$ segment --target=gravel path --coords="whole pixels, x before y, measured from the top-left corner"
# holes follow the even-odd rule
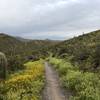
[[[46,62],[45,61],[45,65],[46,79],[46,86],[44,92],[44,99],[42,100],[68,100],[64,95],[61,88],[60,89],[59,79],[57,74],[50,65]]]

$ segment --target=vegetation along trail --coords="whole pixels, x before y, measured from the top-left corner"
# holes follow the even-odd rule
[[[44,93],[44,99],[47,100],[69,100],[66,98],[65,97],[60,87],[58,76],[51,66],[46,62],[45,61],[45,65],[46,77],[46,84],[47,82],[46,87]]]

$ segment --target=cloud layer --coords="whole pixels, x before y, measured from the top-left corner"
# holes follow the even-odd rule
[[[86,32],[94,30],[100,28],[100,0],[0,0],[0,32],[4,32],[10,34],[20,36],[27,38],[35,38],[42,39],[46,38],[55,39],[64,39],[72,37],[76,35],[82,34],[82,32]]]

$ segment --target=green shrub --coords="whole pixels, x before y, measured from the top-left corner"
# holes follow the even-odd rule
[[[9,71],[12,72],[20,70],[25,68],[23,64],[23,61],[21,56],[20,55],[17,55],[9,57],[8,61],[9,63],[8,62],[9,66]]]
[[[6,79],[7,75],[7,59],[4,53],[0,52],[0,78],[2,79]]]
[[[61,61],[63,62],[59,64],[59,66],[58,71],[60,75],[66,75],[66,73],[70,70],[74,68],[72,66],[71,63],[63,61]]]
[[[83,77],[81,76],[82,74],[82,73],[78,71],[75,71],[72,70],[68,71],[68,73],[60,79],[62,79],[62,82],[64,86],[65,87],[75,92],[76,92],[76,86],[78,83],[79,85],[82,80],[80,77]]]
[[[42,96],[41,93],[44,86],[44,65],[42,60],[40,61],[38,61],[25,63],[26,68],[21,72],[23,73],[19,72],[21,73],[17,72],[16,74],[11,74],[13,75],[9,76],[9,79],[1,81],[0,82],[0,100],[41,100]]]
[[[51,61],[52,63],[53,64],[57,66],[58,66],[60,67],[56,67],[60,75],[60,77],[62,84],[65,89],[67,89],[71,90],[73,95],[70,98],[70,100],[100,100],[100,81],[99,77],[96,73],[88,72],[84,72],[80,71],[77,67],[71,65],[70,62],[64,62],[66,61],[59,59],[61,60],[53,58]]]
[[[60,59],[58,59],[50,57],[49,62],[54,65],[55,68],[58,68],[60,63],[63,61]]]

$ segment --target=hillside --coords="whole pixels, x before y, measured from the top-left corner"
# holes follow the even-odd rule
[[[100,30],[96,30],[98,31],[91,32],[87,34],[80,35],[79,37],[75,37],[69,40],[64,41],[58,44],[54,47],[53,48],[52,50],[55,55],[56,53],[56,56],[61,57],[63,58],[68,57],[71,59],[72,63],[76,64],[77,63],[80,67],[80,69],[85,70],[90,70],[99,69],[100,65],[100,50],[99,52],[100,48]]]
[[[18,54],[25,55],[25,53],[28,54],[30,54],[34,51],[38,51],[39,49],[39,51],[44,49],[45,47],[45,49],[49,46],[53,45],[57,43],[57,41],[45,40],[30,40],[26,41],[26,39],[18,38],[7,35],[3,33],[1,33],[0,36],[0,51],[6,53],[4,54],[11,56],[9,55],[14,55]]]
[[[18,50],[20,50],[20,49],[23,44],[21,41],[19,41],[15,38],[7,35],[3,33],[1,34],[0,35],[0,51],[6,53],[8,55],[9,54],[10,55],[12,53],[16,52],[17,54]],[[16,51],[15,52],[15,50],[16,50]]]
[[[26,41],[26,39],[19,38],[21,39],[11,36],[7,35],[3,33],[1,33],[0,36],[0,52],[4,52],[2,53],[6,54],[8,62],[8,66],[9,66],[8,70],[10,70],[7,72],[11,73],[24,68],[23,63],[24,63],[29,60],[31,59],[31,57],[35,60],[42,58],[46,58],[44,57],[48,56],[48,50],[49,46],[52,46],[58,43],[58,41],[44,40],[32,40]]]
[[[40,40],[30,40],[28,41],[21,38],[12,37],[5,34],[0,34],[0,51],[4,52],[6,54],[4,54],[0,52],[0,80],[1,78],[0,87],[0,99],[5,100],[6,97],[8,99],[6,100],[10,100],[23,99],[30,100],[30,98],[38,100],[42,100],[43,96],[43,100],[46,98],[51,98],[51,100],[54,98],[57,100],[60,98],[60,100],[100,100],[100,73],[100,32],[99,30],[86,34],[84,34],[78,37],[75,37],[69,40],[63,41]],[[48,62],[42,59],[39,60],[39,58],[45,58],[47,57]],[[2,79],[6,81],[2,81],[2,80]],[[9,91],[8,89],[9,86]],[[26,94],[24,95],[21,94]]]

